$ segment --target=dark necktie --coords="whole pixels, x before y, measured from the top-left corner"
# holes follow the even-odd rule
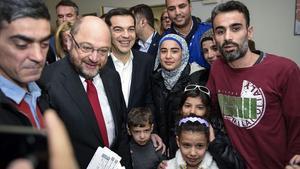
[[[97,91],[92,81],[93,80],[90,80],[86,79],[87,87],[87,93],[89,100],[94,112],[94,114],[96,118],[100,131],[103,141],[104,145],[107,147],[109,147],[109,144],[107,132],[106,128],[105,123],[102,112],[98,97]]]

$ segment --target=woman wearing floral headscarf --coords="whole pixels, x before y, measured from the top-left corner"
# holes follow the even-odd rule
[[[151,84],[152,82],[152,92],[155,109],[154,115],[158,134],[163,140],[166,145],[167,149],[167,154],[169,158],[173,158],[176,152],[177,148],[175,138],[175,120],[176,120],[179,108],[181,96],[185,87],[189,82],[190,66],[188,62],[189,58],[189,53],[187,44],[185,40],[181,37],[175,34],[168,34],[161,39],[159,44],[157,57],[156,58],[154,70],[156,70],[152,77]]]

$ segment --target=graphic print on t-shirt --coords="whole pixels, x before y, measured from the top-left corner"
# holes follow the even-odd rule
[[[265,98],[263,91],[254,84],[246,80],[243,80],[241,94],[234,96],[232,94],[236,92],[228,91],[218,91],[218,99],[221,111],[225,119],[230,121],[237,126],[242,127],[249,129],[257,125],[263,116],[265,112],[266,103]]]

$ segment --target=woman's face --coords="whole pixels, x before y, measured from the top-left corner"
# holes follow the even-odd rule
[[[181,63],[182,55],[182,50],[178,44],[173,40],[166,40],[161,44],[160,51],[160,58],[161,66],[165,69],[169,71],[175,70],[176,68],[180,67]]]
[[[206,113],[207,110],[205,105],[202,101],[202,100],[199,96],[197,97],[187,97],[187,98],[184,103],[182,107],[182,116],[188,116],[192,114],[196,115],[197,116],[203,117]]]
[[[208,139],[204,133],[203,132],[183,131],[182,131],[180,135],[176,137],[177,143],[183,158],[186,163],[188,168],[198,168],[204,157],[208,146]]]

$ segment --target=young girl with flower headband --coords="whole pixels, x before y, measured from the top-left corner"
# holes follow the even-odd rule
[[[199,116],[206,119],[209,119],[210,125],[210,133],[208,150],[212,155],[216,161],[219,168],[222,169],[245,169],[244,161],[240,154],[233,147],[228,137],[224,131],[224,126],[222,121],[220,117],[219,117],[214,114],[210,113],[210,93],[209,89],[204,86],[194,84],[190,84],[185,87],[184,93],[182,98],[181,105],[180,115],[184,117],[187,116],[194,115]]]
[[[218,169],[216,163],[213,158],[207,150],[209,141],[209,123],[205,120],[199,117],[195,116],[189,116],[187,117],[183,117],[178,123],[176,127],[176,141],[179,149],[176,153],[175,157],[167,162],[167,169]]]

